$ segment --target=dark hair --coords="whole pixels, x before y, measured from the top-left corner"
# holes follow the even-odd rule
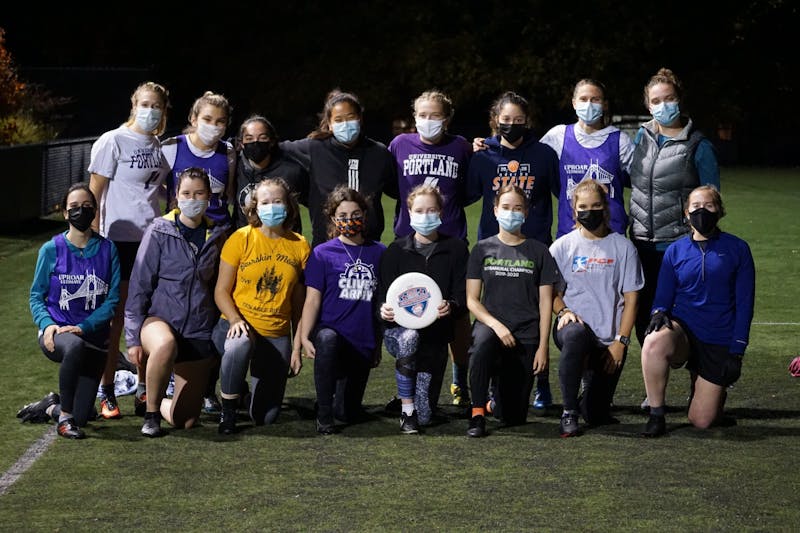
[[[77,190],[81,190],[85,191],[89,194],[93,207],[97,210],[97,200],[95,196],[91,190],[89,184],[85,182],[78,182],[73,184],[69,187],[62,200],[61,207],[63,212],[67,210],[67,204],[69,195],[73,192]]]
[[[604,84],[597,80],[590,78],[583,78],[578,81],[575,85],[573,89],[572,97],[574,98],[576,94],[578,89],[584,85],[591,85],[598,88],[602,92],[604,101],[607,99],[607,92]]]
[[[649,89],[655,85],[662,83],[672,85],[677,97],[679,101],[683,102],[683,93],[682,84],[675,74],[670,69],[662,67],[658,71],[657,73],[650,78],[644,88],[643,94],[645,107],[649,109]]]
[[[323,110],[319,115],[319,126],[307,136],[314,139],[325,139],[332,136],[332,131],[330,125],[330,118],[334,106],[340,103],[345,102],[349,103],[354,109],[360,119],[363,115],[364,109],[356,95],[336,89],[327,94]]]
[[[239,129],[238,135],[236,139],[237,149],[241,150],[243,143],[242,141],[244,136],[246,128],[253,123],[261,123],[265,128],[272,144],[272,148],[271,153],[274,153],[278,146],[278,142],[280,141],[277,131],[271,122],[263,116],[256,114],[251,115],[243,121]]]
[[[281,226],[286,230],[290,230],[295,224],[299,215],[299,206],[296,193],[291,190],[286,180],[281,177],[269,177],[263,179],[254,187],[250,196],[250,200],[244,211],[250,225],[255,228],[261,227],[263,224],[258,215],[257,208],[258,204],[257,193],[258,189],[264,186],[276,186],[282,188],[284,192],[287,215]]]
[[[527,213],[529,206],[529,198],[525,193],[518,185],[514,184],[509,184],[502,187],[498,190],[496,194],[493,203],[496,208],[499,204],[499,199],[503,194],[510,193],[514,193],[518,195],[523,198],[523,207]]]
[[[576,211],[577,195],[584,193],[597,193],[601,199],[604,215],[604,223],[608,228],[610,225],[610,210],[608,196],[608,188],[602,183],[593,179],[585,179],[578,183],[572,193],[572,197],[571,204],[573,211]],[[576,219],[574,227],[579,227],[579,224]]]
[[[206,171],[199,167],[190,167],[178,173],[175,188],[175,197],[169,199],[169,203],[168,206],[170,210],[177,208],[177,198],[181,184],[184,179],[199,179],[203,181],[204,185],[210,196],[211,194],[211,189],[210,178]]]
[[[326,218],[328,226],[328,238],[334,238],[337,234],[332,220],[339,205],[343,202],[348,201],[357,203],[364,213],[365,221],[368,215],[369,204],[368,203],[369,197],[366,197],[358,191],[343,185],[339,185],[328,195],[323,207],[323,213]]]
[[[491,105],[489,111],[490,120],[489,125],[494,136],[498,134],[498,119],[502,109],[505,105],[510,104],[516,105],[522,110],[526,117],[526,125],[529,129],[532,125],[532,119],[530,106],[528,102],[525,98],[514,92],[510,91],[506,91],[497,99]]]

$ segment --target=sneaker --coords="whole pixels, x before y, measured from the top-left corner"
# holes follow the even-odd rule
[[[218,434],[229,435],[236,433],[236,411],[232,409],[222,409],[218,429]]]
[[[401,413],[401,407],[402,403],[399,397],[395,396],[386,404],[384,408],[387,413]]]
[[[337,433],[338,431],[337,427],[332,423],[324,423],[317,419],[316,422],[316,430],[318,434],[325,435],[331,435]]]
[[[552,394],[548,384],[547,388],[537,389],[532,404],[532,408],[540,410],[545,409],[553,405]]]
[[[61,436],[66,438],[75,439],[82,439],[86,437],[85,433],[82,429],[75,425],[75,422],[73,418],[68,418],[58,423],[57,428],[57,433]]]
[[[560,436],[564,438],[578,436],[580,433],[578,418],[578,414],[566,413],[562,415],[560,422]]]
[[[644,430],[641,434],[642,437],[651,438],[660,437],[666,433],[666,426],[665,417],[662,415],[653,415],[651,414],[647,422]]]
[[[404,413],[401,413],[400,420],[400,428],[402,433],[407,434],[417,434],[419,431],[419,426],[417,418],[416,412],[412,412],[409,416]]]
[[[143,417],[146,413],[146,393],[144,393],[140,396],[134,395],[134,407],[135,415]]]
[[[644,399],[641,403],[640,408],[644,411],[645,411],[649,412],[650,408],[649,399],[646,395]]]
[[[121,418],[120,410],[115,397],[111,396],[108,396],[102,400],[100,404],[100,416],[105,419],[117,419]]]
[[[16,417],[21,419],[21,422],[42,423],[50,422],[51,418],[47,413],[47,409],[51,406],[56,405],[60,403],[60,396],[56,393],[50,391],[42,400],[25,405],[18,412]]]
[[[485,437],[486,433],[486,427],[485,417],[482,415],[476,415],[471,418],[469,423],[469,427],[467,431],[467,436],[475,438]]]
[[[470,405],[470,400],[469,395],[466,390],[455,384],[451,384],[450,389],[453,398],[452,403],[453,405],[461,407],[465,407]]]
[[[208,396],[204,397],[202,411],[207,414],[216,414],[221,413],[222,409],[221,404],[219,400],[215,394]]]
[[[150,418],[145,418],[144,423],[141,429],[141,433],[146,436],[152,438],[164,436],[164,432],[161,428],[160,424],[161,420],[160,416],[157,415]]]

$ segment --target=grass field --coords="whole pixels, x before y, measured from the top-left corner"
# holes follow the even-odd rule
[[[417,435],[400,435],[397,418],[383,413],[383,406],[395,391],[392,359],[387,355],[372,375],[364,400],[372,419],[325,438],[314,433],[312,362],[287,387],[285,410],[274,427],[248,427],[233,437],[218,437],[216,419],[205,417],[201,428],[171,432],[165,438],[150,440],[140,435],[141,420],[133,415],[132,396],[121,398],[122,420],[92,422],[84,442],[57,438],[0,498],[0,531],[479,531],[800,531],[800,379],[791,379],[786,366],[800,349],[800,218],[794,213],[800,203],[800,169],[724,169],[722,174],[723,196],[729,214],[720,225],[750,242],[757,265],[757,299],[754,323],[741,379],[729,393],[728,411],[738,419],[736,426],[700,431],[689,427],[685,414],[688,372],[674,371],[668,391],[668,436],[651,441],[636,437],[646,419],[638,407],[644,395],[637,344],[634,340],[615,400],[619,425],[588,431],[580,438],[562,439],[558,437],[559,404],[543,416],[532,413],[525,426],[500,430],[491,420],[487,439],[466,438],[467,421],[454,408],[444,405],[450,419]],[[14,415],[20,406],[57,388],[57,367],[40,353],[28,307],[28,291],[39,245],[64,225],[45,225],[20,229],[20,236],[0,236],[0,363],[0,475],[7,473],[28,448],[53,431],[53,426],[20,424]],[[558,350],[551,346],[551,379],[557,405],[560,401],[557,383]],[[472,205],[469,220],[477,220],[478,205]],[[475,224],[469,242],[475,243]]]

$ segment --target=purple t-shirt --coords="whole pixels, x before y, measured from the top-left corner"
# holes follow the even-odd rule
[[[368,240],[361,246],[348,246],[336,237],[315,247],[308,259],[305,271],[305,284],[320,291],[322,295],[320,315],[317,323],[318,327],[330,328],[349,341],[365,359],[371,357],[376,346],[374,297],[378,283],[378,269],[381,257],[386,248],[383,243]]]
[[[409,214],[406,201],[411,190],[419,184],[426,183],[437,186],[443,197],[442,224],[439,229],[440,233],[466,240],[467,230],[466,216],[464,211],[467,171],[472,151],[471,145],[463,137],[445,133],[437,145],[424,144],[416,132],[397,135],[391,142],[388,148],[396,160],[399,190],[398,210],[395,219],[394,230],[396,235],[402,237],[414,232],[409,223]]]

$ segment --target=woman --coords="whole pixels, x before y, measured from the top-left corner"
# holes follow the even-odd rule
[[[560,179],[557,238],[569,233],[574,227],[572,195],[577,184],[585,179],[595,179],[608,188],[610,215],[609,225],[612,230],[625,236],[628,224],[624,198],[624,187],[631,185],[628,171],[634,146],[629,137],[614,126],[608,125],[608,102],[604,85],[596,80],[585,78],[577,82],[572,93],[572,105],[578,118],[576,123],[567,125],[561,124],[553,127],[541,138],[541,142],[551,147],[558,154]]]
[[[380,337],[375,318],[377,314],[375,292],[377,288],[379,263],[386,246],[365,236],[370,203],[360,192],[345,186],[338,186],[330,194],[323,211],[329,222],[331,239],[313,249],[305,271],[306,297],[301,320],[301,339],[306,356],[315,359],[314,376],[317,399],[316,432],[325,435],[338,432],[333,418],[349,423],[356,421],[362,415],[362,401],[371,368],[379,364],[381,352]]]
[[[614,422],[609,410],[616,385],[622,370],[636,313],[637,291],[643,286],[643,275],[635,248],[627,238],[612,230],[610,200],[606,187],[601,182],[592,179],[579,182],[572,193],[573,216],[576,221],[574,230],[559,238],[549,248],[562,276],[562,281],[557,285],[553,308],[557,318],[553,330],[554,342],[561,351],[559,374],[563,403],[560,431],[561,437],[571,437],[580,434],[578,419],[579,409],[587,423],[594,426]],[[587,377],[580,401],[579,390],[585,372]]]
[[[531,129],[532,123],[530,106],[526,99],[514,92],[505,92],[491,105],[489,124],[494,136],[485,140],[485,149],[476,151],[471,161],[468,173],[468,204],[483,198],[482,211],[478,229],[478,239],[485,239],[498,233],[498,224],[495,216],[496,206],[495,201],[498,191],[506,185],[516,185],[525,193],[528,210],[524,215],[524,223],[520,230],[524,236],[535,239],[547,246],[552,243],[552,228],[553,216],[551,195],[558,197],[560,185],[557,155],[550,147],[538,141]],[[533,407],[543,409],[553,404],[548,372],[540,372]]]
[[[384,145],[365,136],[362,130],[364,109],[357,97],[350,93],[334,90],[328,94],[317,129],[310,133],[306,139],[279,143],[282,149],[301,163],[309,174],[308,204],[313,236],[312,247],[316,247],[327,239],[328,218],[323,213],[327,196],[339,185],[344,185],[357,191],[369,200],[369,209],[366,215],[365,237],[371,240],[380,241],[384,226],[384,217],[381,197],[384,192],[392,198],[397,198],[397,180],[394,160]]]
[[[280,138],[272,123],[261,115],[251,115],[240,126],[238,137],[238,145],[240,156],[237,161],[236,177],[237,203],[239,208],[233,210],[237,228],[249,225],[249,220],[245,212],[249,209],[252,191],[263,178],[280,177],[284,179],[300,204],[307,205],[308,173],[302,166],[282,151],[279,145]],[[299,216],[291,230],[297,233],[303,233]]]
[[[465,212],[467,171],[472,152],[471,146],[464,137],[452,134],[447,131],[454,114],[453,103],[447,95],[437,90],[430,90],[422,93],[414,100],[413,109],[416,133],[401,133],[390,142],[389,149],[395,160],[399,186],[399,196],[394,230],[397,237],[404,237],[415,233],[410,224],[410,210],[406,207],[409,194],[417,185],[428,184],[437,187],[442,197],[441,212],[441,225],[438,232],[467,242],[467,225]],[[453,373],[451,388],[454,405],[469,406],[467,373],[470,323],[468,313],[462,313],[454,322],[455,332],[452,337]]]
[[[217,274],[219,256],[229,230],[227,225],[218,225],[204,215],[212,193],[209,175],[202,168],[190,167],[179,174],[176,195],[177,209],[154,221],[146,231],[139,247],[130,282],[128,299],[125,306],[125,333],[129,360],[147,371],[139,375],[145,379],[146,393],[144,421],[141,431],[147,437],[162,437],[161,418],[176,428],[189,428],[195,425],[199,416],[210,370],[219,356],[211,340],[211,333],[219,315],[213,300],[213,289]],[[174,391],[171,399],[165,398],[168,383],[174,371]]]
[[[719,169],[713,145],[695,127],[691,119],[681,113],[683,96],[682,85],[671,70],[662,67],[644,86],[644,104],[654,118],[640,127],[634,139],[635,146],[630,168],[631,186],[630,210],[631,222],[630,236],[636,247],[644,270],[645,284],[639,296],[639,309],[636,322],[636,331],[639,344],[643,344],[664,252],[670,244],[688,234],[690,230],[684,219],[682,208],[690,191],[700,185],[712,185],[719,190],[720,184]]]
[[[114,392],[114,380],[124,319],[123,313],[128,291],[128,284],[139,244],[147,227],[161,213],[160,200],[163,190],[162,186],[169,169],[163,157],[158,136],[165,131],[169,103],[168,92],[163,86],[153,82],[145,82],[138,86],[131,97],[131,110],[128,120],[119,127],[101,135],[93,145],[88,170],[90,174],[90,188],[100,204],[92,226],[101,235],[113,241],[119,253],[121,271],[120,302],[111,325],[108,356],[101,384],[104,398],[101,402],[100,415],[106,418],[117,418],[121,416]],[[138,414],[143,414],[145,385],[144,368],[139,368],[139,386],[134,402]]]
[[[231,143],[222,140],[231,117],[232,107],[223,95],[207,91],[195,101],[190,110],[188,119],[189,123],[182,134],[165,140],[162,145],[162,151],[168,165],[172,170],[166,181],[167,189],[167,198],[174,198],[178,183],[178,178],[182,171],[191,167],[203,168],[208,174],[211,181],[211,195],[205,215],[218,225],[225,225],[232,232],[232,220],[229,207],[232,202],[236,184],[234,179],[236,164],[236,153]],[[216,366],[212,371],[203,399],[203,411],[209,413],[219,413],[220,404],[216,394],[216,385],[220,370]],[[175,208],[174,203],[170,201],[168,208]]]
[[[386,348],[396,359],[396,377],[398,393],[401,403],[400,425],[402,433],[417,433],[420,425],[428,425],[437,404],[447,362],[447,346],[453,339],[453,322],[464,316],[469,320],[466,307],[465,278],[469,254],[465,241],[439,232],[441,226],[444,201],[437,187],[423,183],[413,188],[408,195],[407,204],[410,226],[415,233],[396,239],[387,249],[380,261],[380,283],[378,301],[382,302],[379,316],[389,324],[383,335]],[[434,323],[420,330],[407,329],[394,324],[395,309],[385,301],[388,288],[397,277],[408,272],[420,272],[429,275],[439,285],[443,300],[438,308],[438,318]]]
[[[500,230],[498,234],[479,241],[470,253],[466,284],[468,308],[475,317],[469,374],[472,396],[472,414],[467,435],[471,437],[483,437],[486,433],[485,419],[489,382],[495,368],[497,369],[494,414],[508,425],[523,424],[526,420],[534,375],[546,371],[549,363],[549,318],[553,303],[553,284],[559,280],[558,270],[546,246],[537,240],[524,235],[521,228],[529,211],[528,198],[521,188],[515,185],[506,185],[499,190],[495,202],[495,214]]]
[[[251,381],[249,415],[256,425],[273,424],[278,417],[283,400],[287,378],[298,374],[302,366],[298,327],[305,296],[303,273],[310,251],[308,243],[304,237],[291,231],[299,212],[298,202],[282,178],[268,178],[261,181],[253,191],[248,212],[250,224],[235,231],[222,250],[219,276],[214,294],[222,316],[214,331],[214,341],[222,356],[220,381],[222,401],[222,410],[218,430],[222,434],[233,434],[236,430],[236,411],[243,395],[249,366]]]
[[[721,419],[729,386],[736,382],[740,375],[743,356],[749,341],[749,332],[754,312],[755,278],[754,260],[746,241],[719,229],[718,222],[725,214],[721,196],[714,186],[699,186],[690,193],[684,213],[692,229],[691,234],[671,244],[666,250],[660,272],[650,320],[642,350],[642,369],[645,386],[650,405],[650,415],[642,435],[646,437],[658,437],[666,433],[664,400],[670,369],[685,366],[690,372],[692,387],[688,410],[688,421],[697,428],[707,428]]]
[[[113,243],[94,232],[91,227],[97,208],[97,200],[86,183],[76,183],[69,188],[62,202],[62,214],[69,224],[68,230],[55,236],[40,248],[30,293],[29,303],[33,319],[39,329],[38,340],[43,353],[51,360],[60,364],[59,377],[59,394],[50,393],[41,401],[26,406],[16,415],[24,421],[46,421],[52,418],[57,422],[57,433],[65,438],[80,439],[86,437],[82,428],[94,417],[93,408],[102,373],[105,367],[109,338],[109,325],[119,300],[120,268],[118,255]]]

